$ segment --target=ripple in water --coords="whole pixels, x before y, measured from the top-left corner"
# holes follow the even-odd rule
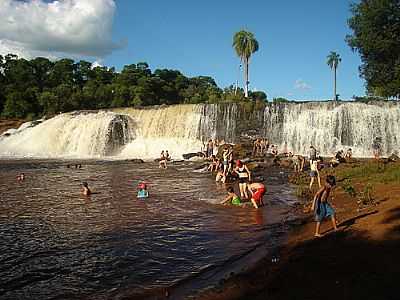
[[[159,170],[157,164],[148,163],[136,165],[125,162],[89,162],[80,169],[67,169],[64,161],[1,161],[0,174],[0,299],[101,299],[124,294],[127,290],[131,294],[139,294],[147,290],[167,286],[200,273],[204,269],[224,267],[227,261],[233,260],[263,242],[271,240],[274,226],[282,221],[282,208],[287,208],[294,199],[289,186],[283,182],[281,174],[276,170],[272,170],[274,177],[267,181],[266,207],[259,210],[214,205],[226,195],[224,187],[215,183],[209,174],[194,173],[191,163],[179,163],[166,170]],[[136,199],[136,185],[140,179],[150,182],[150,198],[144,201]],[[95,194],[88,198],[79,195],[81,181],[87,181]],[[26,172],[25,182],[17,183],[15,177],[20,172]]]

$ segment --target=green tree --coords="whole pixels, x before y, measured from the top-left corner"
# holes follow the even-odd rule
[[[244,66],[244,72],[245,86],[244,90],[246,99],[248,96],[249,74],[249,64],[251,55],[257,51],[258,51],[259,47],[258,41],[255,38],[253,33],[243,30],[235,33],[233,39],[233,43],[232,45]]]
[[[265,92],[261,91],[253,91],[255,92],[251,92],[250,95],[251,98],[256,101],[265,101],[263,102],[267,101],[267,96]]]
[[[360,68],[360,74],[366,81],[367,93],[373,96],[394,97],[399,98],[400,94],[400,8],[398,0],[362,0],[357,4],[351,5],[352,17],[348,20],[348,24],[353,33],[346,37],[347,42],[352,49],[359,52],[361,58],[362,64]]]
[[[38,57],[30,61],[30,65],[31,65],[35,82],[36,85],[40,92],[42,92],[44,88],[49,86],[49,75],[51,71],[54,64],[49,60],[46,58],[42,57]]]
[[[337,68],[339,64],[341,61],[340,55],[335,52],[331,51],[329,55],[327,57],[327,63],[333,71],[334,73],[334,95],[333,99],[334,101],[337,100],[336,83],[336,74]]]

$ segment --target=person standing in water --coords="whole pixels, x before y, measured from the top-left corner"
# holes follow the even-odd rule
[[[264,205],[263,198],[264,194],[265,196],[266,189],[263,183],[252,183],[248,185],[247,185],[252,195],[251,197],[251,201],[253,205],[257,210],[259,207]]]
[[[239,160],[236,161],[236,166],[234,170],[238,175],[239,179],[239,189],[241,198],[246,199],[248,199],[247,189],[247,185],[251,179],[251,173],[245,164],[244,164]]]
[[[327,202],[331,191],[336,184],[336,180],[334,176],[328,175],[326,179],[326,185],[320,189],[314,196],[311,208],[314,212],[316,224],[315,237],[321,237],[320,230],[320,226],[322,221],[326,218],[330,217],[334,230],[336,231],[338,230],[335,216],[335,212],[331,205]]]
[[[167,161],[166,157],[164,153],[164,151],[163,149],[160,155],[159,166],[159,168],[163,168],[166,169],[167,167]]]
[[[82,188],[81,193],[86,196],[87,196],[91,195],[91,191],[88,186],[88,183],[86,182],[82,182]]]

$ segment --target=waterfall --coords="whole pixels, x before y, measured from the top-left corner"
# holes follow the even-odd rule
[[[383,155],[388,155],[400,149],[400,104],[393,102],[368,104],[353,102],[321,102],[266,104],[249,102],[245,103],[234,103],[181,105],[150,107],[141,109],[121,108],[110,111],[86,111],[62,114],[38,124],[36,122],[22,125],[20,129],[11,131],[0,137],[0,156],[65,157],[94,158],[98,157],[154,159],[158,157],[161,150],[168,150],[174,158],[180,159],[182,154],[199,151],[205,141],[211,138],[216,138],[231,142],[239,142],[245,139],[259,137],[266,137],[281,150],[285,149],[297,153],[307,153],[310,145],[314,145],[322,155],[330,156],[337,150],[352,148],[355,156],[368,157],[372,155],[372,145],[376,139],[381,141]]]
[[[101,157],[112,154],[123,145],[127,142],[127,129],[128,118],[111,112],[81,112],[77,113],[72,113],[62,114],[45,121],[33,127],[28,127],[24,125],[10,136],[0,138],[0,156],[46,157],[75,157],[84,158]]]

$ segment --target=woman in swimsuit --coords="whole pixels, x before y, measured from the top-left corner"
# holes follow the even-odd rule
[[[245,164],[244,164],[239,160],[237,160],[236,164],[236,168],[233,170],[238,174],[239,180],[239,186],[240,194],[243,199],[247,199],[248,198],[247,189],[247,185],[248,183],[251,179],[251,174],[249,170]]]

